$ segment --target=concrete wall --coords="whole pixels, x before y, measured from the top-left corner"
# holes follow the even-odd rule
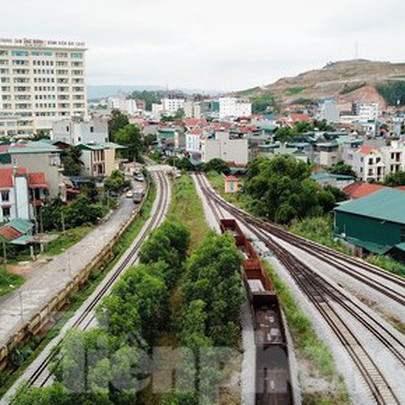
[[[63,174],[61,173],[60,158],[58,153],[39,153],[25,154],[13,154],[12,157],[14,164],[19,167],[25,167],[28,172],[44,172],[46,180],[50,187],[49,191],[51,197],[55,197],[60,193],[64,194]]]
[[[52,139],[68,143],[72,145],[77,145],[81,143],[102,143],[108,141],[108,125],[105,120],[97,119],[87,121],[67,120],[62,120],[53,123]]]

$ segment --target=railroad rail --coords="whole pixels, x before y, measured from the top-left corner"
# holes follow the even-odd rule
[[[399,400],[386,378],[356,334],[346,323],[335,307],[336,306],[350,315],[372,334],[401,364],[405,366],[405,343],[387,328],[376,320],[348,295],[313,270],[295,256],[279,243],[269,236],[268,230],[257,225],[252,216],[234,207],[217,196],[207,185],[207,179],[197,174],[197,180],[207,200],[211,200],[211,206],[215,205],[229,212],[271,251],[285,267],[289,274],[330,327],[354,363],[367,386],[371,395],[378,404],[400,404]]]
[[[59,335],[53,340],[48,345],[44,350],[45,355],[42,359],[37,358],[3,398],[0,402],[1,405],[9,403],[8,401],[12,396],[22,381],[26,381],[27,386],[35,386],[42,387],[46,385],[51,377],[48,367],[53,359],[54,355],[53,348],[60,344],[65,338],[68,332],[73,328],[77,328],[86,330],[90,328],[94,320],[94,309],[104,297],[108,296],[114,283],[116,282],[129,266],[133,265],[137,260],[139,248],[148,236],[150,232],[158,226],[164,218],[170,201],[170,185],[166,175],[161,172],[156,172],[158,187],[158,198],[155,203],[156,207],[153,211],[151,217],[145,225],[131,246],[88,299],[82,305],[76,313],[62,329]]]
[[[379,292],[385,296],[395,301],[401,305],[405,306],[405,294],[393,287],[373,278],[368,278],[367,275],[356,272],[356,269],[350,266],[351,265],[359,268],[380,278],[393,284],[397,287],[405,289],[405,279],[372,265],[357,259],[296,235],[292,234],[279,226],[263,219],[258,219],[226,201],[209,189],[206,190],[210,193],[210,198],[233,215],[242,215],[257,227],[264,230],[288,243],[293,245],[333,267],[335,269],[346,274]]]

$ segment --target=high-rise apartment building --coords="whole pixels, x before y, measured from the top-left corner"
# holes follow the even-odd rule
[[[87,115],[87,100],[85,78],[85,44],[81,42],[56,41],[23,39],[0,39],[0,136],[27,135],[35,133],[39,130],[51,130],[53,121],[62,118]]]

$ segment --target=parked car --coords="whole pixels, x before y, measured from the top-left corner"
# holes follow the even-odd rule
[[[126,196],[126,198],[133,198],[134,193],[132,192],[134,191],[131,190],[127,191]]]
[[[142,182],[146,181],[145,180],[144,176],[141,174],[136,174],[138,175],[134,176],[135,181]]]
[[[133,202],[137,204],[141,202],[144,196],[144,193],[142,192],[134,192],[133,197]]]
[[[110,190],[108,193],[109,196],[115,198],[119,197],[119,193],[115,192],[117,191]]]

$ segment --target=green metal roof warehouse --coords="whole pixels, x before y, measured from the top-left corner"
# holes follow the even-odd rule
[[[348,242],[374,253],[383,254],[389,251],[400,253],[402,257],[405,257],[405,192],[393,189],[384,189],[380,191],[365,197],[343,204],[335,209],[335,233],[343,236]]]

